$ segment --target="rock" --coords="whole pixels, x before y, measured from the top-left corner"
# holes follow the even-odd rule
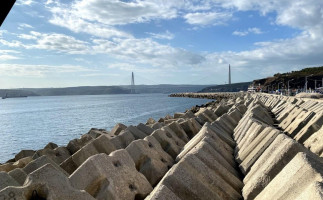
[[[90,158],[72,174],[69,178],[74,188],[80,190],[84,190],[97,199],[109,199],[114,200],[120,199],[125,200],[138,198],[143,199],[152,191],[152,187],[145,177],[136,170],[134,162],[126,150],[118,150],[109,155],[103,154],[94,155]]]

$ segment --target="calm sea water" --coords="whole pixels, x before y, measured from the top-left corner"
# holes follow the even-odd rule
[[[4,162],[11,158],[22,149],[32,149],[37,150],[42,148],[49,142],[53,142],[59,145],[65,145],[72,139],[77,138],[81,135],[88,132],[90,128],[103,128],[108,130],[112,129],[115,124],[120,122],[126,125],[136,125],[140,123],[145,123],[147,119],[151,117],[158,120],[161,117],[178,112],[183,112],[195,105],[203,104],[210,100],[202,99],[176,98],[171,98],[164,94],[138,94],[134,95],[102,95],[78,96],[31,97],[25,98],[0,99],[0,162]]]

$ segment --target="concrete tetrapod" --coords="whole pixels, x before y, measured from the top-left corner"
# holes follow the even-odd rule
[[[74,188],[87,191],[90,194],[97,199],[104,200],[113,200],[142,199],[146,197],[153,189],[148,181],[143,174],[139,173],[136,169],[135,164],[126,150],[117,150],[109,155],[103,154],[99,154],[91,157],[78,168],[69,178]]]
[[[155,186],[160,180],[168,170],[173,165],[174,161],[171,156],[166,153],[155,138],[151,136],[148,137],[150,141],[154,140],[154,142],[150,142],[145,140],[136,140],[131,143],[126,149],[131,157],[135,161],[136,169],[145,176],[152,186]]]
[[[301,193],[314,183],[323,181],[323,163],[321,158],[308,154],[300,152],[296,155],[270,183],[265,187],[261,193],[256,196],[255,200],[271,200],[276,199],[293,200],[304,194]],[[321,193],[323,191],[317,191]]]
[[[67,176],[59,171],[49,163],[30,174],[22,187],[18,187],[12,186],[6,188],[0,191],[0,198],[5,199],[12,200],[10,199],[23,200],[37,198],[36,196],[32,196],[37,194],[37,196],[48,200],[76,200],[74,199],[83,200],[94,200],[94,198],[90,195],[84,191],[73,188],[70,183]]]
[[[243,180],[245,184],[242,191],[244,199],[251,200],[255,198],[275,177],[285,166],[288,162],[289,163],[298,152],[309,152],[306,148],[300,144],[296,142],[284,134],[279,134],[273,142],[264,152],[254,164],[249,172]]]

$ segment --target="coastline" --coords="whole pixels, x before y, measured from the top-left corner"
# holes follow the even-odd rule
[[[301,198],[309,194],[314,199],[319,199],[319,194],[323,191],[322,187],[316,187],[314,183],[323,175],[322,163],[321,152],[323,148],[322,142],[323,100],[304,99],[274,95],[239,93],[203,94],[183,93],[175,97],[207,98],[216,99],[216,101],[192,108],[183,113],[176,113],[172,116],[168,115],[158,120],[148,119],[145,124],[141,123],[136,126],[126,126],[118,123],[111,131],[100,129],[92,129],[78,139],[71,140],[67,146],[60,146],[50,143],[43,149],[36,151],[25,150],[20,152],[10,162],[0,166],[2,179],[0,179],[0,196],[9,197],[13,196],[29,200],[35,189],[39,196],[48,199],[98,199],[101,195],[109,196],[113,199],[186,199],[211,199],[218,195],[228,199],[254,198],[259,199],[268,199],[284,197],[288,199]],[[295,163],[300,166],[307,166],[314,175],[299,178],[304,169],[295,169]],[[296,188],[292,187],[293,183],[300,185]],[[300,184],[306,178],[307,184]],[[296,176],[290,176],[291,170]],[[46,185],[39,186],[46,181]],[[25,179],[31,180],[25,183]]]

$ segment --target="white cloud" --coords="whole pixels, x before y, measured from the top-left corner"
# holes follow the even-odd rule
[[[219,25],[223,24],[232,18],[232,13],[224,12],[198,12],[194,13],[189,13],[185,15],[184,14],[184,19],[185,19],[187,23],[194,25],[203,25],[201,26],[210,25]]]
[[[203,62],[204,58],[203,56],[181,49],[174,48],[170,46],[166,45],[162,45],[148,38],[146,39],[133,39],[135,38],[123,39],[116,38],[110,41],[108,40],[102,40],[96,39],[92,41],[96,44],[93,48],[96,52],[106,53],[115,57],[122,60],[127,60],[132,62],[148,64],[152,66],[169,67],[184,67],[190,65],[195,65]]]
[[[63,27],[68,29],[76,33],[86,33],[95,36],[104,38],[119,37],[132,37],[131,35],[122,31],[118,30],[115,28],[111,26],[97,22],[90,22],[83,19],[79,16],[76,14],[70,13],[68,8],[67,8],[56,7],[51,9],[54,14],[53,15],[49,22],[55,25]]]
[[[235,31],[231,34],[234,35],[241,36],[245,36],[249,34],[262,34],[263,32],[262,33],[261,29],[254,27],[252,28],[248,28],[247,30],[243,31]]]
[[[13,50],[1,50],[0,48],[0,60],[3,61],[18,59],[21,59],[15,55],[12,54],[19,54],[20,52]]]
[[[17,0],[16,4],[19,5],[28,5],[29,6],[35,2],[32,0]]]
[[[161,39],[171,40],[174,39],[175,35],[174,37],[174,34],[173,34],[167,30],[165,33],[152,33],[148,32],[147,34],[151,35],[152,38]]]
[[[22,24],[19,24],[18,28],[19,30],[23,30],[23,29],[27,28],[31,29],[34,28],[34,27],[30,25],[25,23],[20,23]]]
[[[89,48],[87,43],[83,41],[75,39],[74,37],[62,34],[54,33],[41,33],[33,31],[30,31],[30,34],[21,34],[16,37],[27,40],[29,40],[34,43],[23,43],[19,41],[15,40],[11,41],[11,42],[1,39],[0,38],[0,43],[7,46],[12,47],[31,49],[36,49],[53,50],[69,54],[82,54],[89,53]]]
[[[64,73],[68,73],[83,72],[94,71],[81,66],[63,65],[58,66],[44,65],[35,65],[15,64],[0,64],[0,74],[10,77],[45,77],[49,75]]]

